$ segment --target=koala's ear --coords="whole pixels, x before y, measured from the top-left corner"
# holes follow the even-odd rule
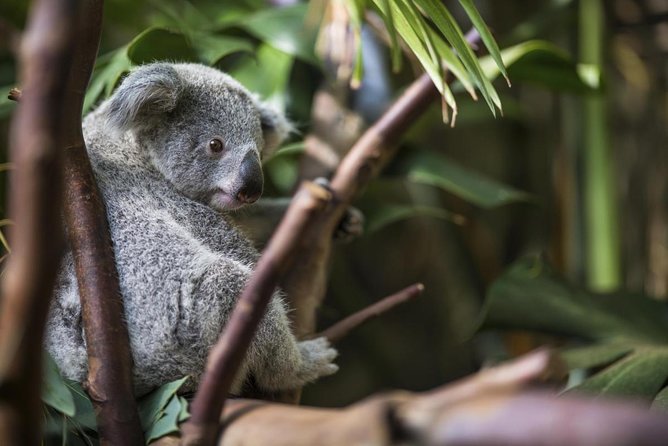
[[[122,82],[112,97],[106,113],[109,124],[120,131],[140,128],[151,123],[155,117],[173,110],[184,88],[183,83],[175,69],[167,63],[157,63],[139,67],[130,73]]]
[[[280,146],[280,145],[294,129],[292,125],[285,116],[284,114],[278,111],[270,105],[261,101],[257,101],[260,114],[260,118],[265,146],[263,153],[265,156],[270,154]]]

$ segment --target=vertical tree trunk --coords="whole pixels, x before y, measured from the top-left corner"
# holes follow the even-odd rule
[[[85,93],[96,59],[102,26],[103,0],[87,0],[81,9],[77,31],[77,43],[67,89],[67,100],[64,112],[65,120],[65,151],[64,155],[65,215],[70,245],[73,253],[82,311],[88,358],[88,376],[85,385],[95,409],[101,445],[143,445],[143,436],[133,392],[132,375],[132,358],[111,239],[104,204],[91,167],[82,133],[81,117]]]

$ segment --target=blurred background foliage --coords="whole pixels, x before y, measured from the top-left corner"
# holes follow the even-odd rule
[[[415,281],[425,283],[424,296],[358,329],[340,345],[340,373],[305,389],[304,403],[328,406],[344,405],[385,388],[428,389],[475,371],[484,365],[546,343],[566,348],[565,357],[574,370],[570,384],[589,390],[631,393],[668,401],[660,392],[667,378],[668,354],[661,346],[668,336],[664,299],[668,296],[668,55],[668,3],[664,0],[516,0],[511,2],[471,1],[315,1],[307,4],[286,0],[187,1],[183,0],[107,0],[100,56],[85,104],[90,107],[110,93],[131,65],[158,59],[197,61],[226,69],[251,89],[285,109],[298,128],[291,143],[266,162],[267,196],[288,196],[300,179],[327,174],[356,138],[424,67],[444,94],[443,104],[437,104],[412,127],[394,161],[356,204],[367,216],[367,234],[336,249],[327,299],[321,310],[321,328]],[[22,29],[27,7],[25,0],[3,0],[0,11],[0,155],[6,161],[8,124],[14,105],[3,98],[16,79],[10,29]],[[462,37],[445,32],[449,20],[428,22],[421,13],[445,6],[465,31],[480,13],[500,47],[486,39],[479,65],[456,48]],[[443,87],[443,63],[458,77],[450,92]],[[552,266],[534,258],[509,266],[527,254],[538,254]],[[610,301],[589,291],[617,293]],[[591,367],[605,375],[585,380]],[[619,385],[625,377],[643,388]],[[502,56],[512,88],[503,79]],[[594,341],[593,350],[571,350]],[[480,100],[470,99],[475,86]],[[12,167],[2,163],[1,175]]]

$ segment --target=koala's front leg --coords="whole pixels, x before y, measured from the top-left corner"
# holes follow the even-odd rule
[[[291,331],[285,306],[278,292],[270,302],[247,353],[244,368],[248,373],[252,373],[259,387],[269,391],[293,389],[319,378],[336,372],[339,368],[332,362],[337,354],[325,339],[310,340],[298,343]],[[230,259],[220,258],[205,267],[190,297],[186,298],[179,330],[188,344],[206,346],[207,352],[216,341],[252,271],[249,267]]]

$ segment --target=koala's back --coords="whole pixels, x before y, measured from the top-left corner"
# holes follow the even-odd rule
[[[258,254],[248,240],[221,214],[180,194],[155,169],[140,151],[132,137],[126,135],[119,137],[105,130],[105,122],[99,110],[85,117],[84,133],[92,165],[105,202],[124,304],[127,323],[129,328],[135,365],[135,387],[139,394],[165,382],[187,375],[196,375],[203,370],[209,348],[219,335],[225,315],[213,311],[187,315],[183,308],[195,288],[210,286],[203,282],[204,272],[222,258],[239,265],[240,270],[251,271]],[[80,306],[71,252],[65,258],[57,286],[48,328],[47,347],[66,377],[81,381],[85,380],[87,365]],[[230,294],[237,295],[246,278],[231,273],[229,278]]]

